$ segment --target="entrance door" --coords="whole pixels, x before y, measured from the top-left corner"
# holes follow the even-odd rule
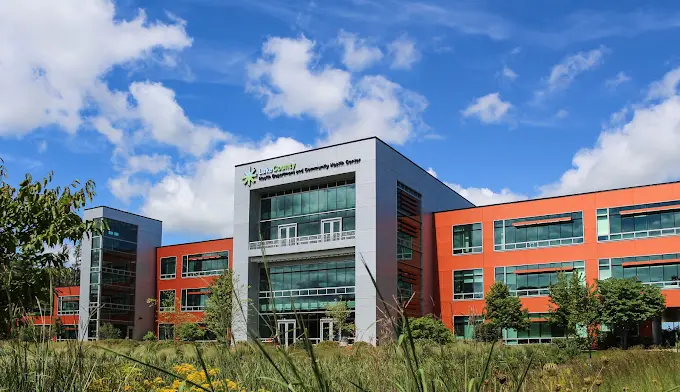
[[[278,235],[281,242],[287,245],[293,245],[296,237],[297,237],[297,223],[292,224],[278,225]]]
[[[133,334],[134,328],[132,326],[128,326],[127,329],[127,337],[128,339],[132,339],[133,338]]]
[[[330,241],[339,240],[342,224],[342,218],[332,218],[330,219],[323,219],[321,222],[321,231],[324,241]]]
[[[295,343],[296,339],[296,320],[279,320],[277,328],[278,332],[278,336],[279,344],[287,348]]]
[[[331,319],[323,319],[321,320],[320,321],[320,337],[321,341],[330,341],[334,340],[333,325],[333,320]]]

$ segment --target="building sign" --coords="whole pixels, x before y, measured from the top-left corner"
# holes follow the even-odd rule
[[[296,163],[290,163],[282,165],[276,165],[272,167],[257,168],[251,167],[245,171],[242,180],[243,184],[249,187],[259,181],[264,181],[314,172],[321,171],[353,165],[360,163],[361,159],[359,158],[349,160],[333,162],[311,167],[298,167]]]

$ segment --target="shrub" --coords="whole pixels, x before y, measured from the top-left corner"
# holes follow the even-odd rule
[[[153,331],[149,331],[143,336],[143,340],[148,342],[152,342],[156,341],[156,337]]]
[[[475,339],[479,341],[486,342],[492,342],[500,340],[502,336],[498,327],[491,323],[480,323],[475,326]]]
[[[583,351],[581,350],[587,349],[587,345],[588,339],[581,337],[568,338],[570,339],[562,338],[553,338],[553,344],[559,348],[569,359],[573,358],[579,355]]]
[[[316,345],[317,348],[321,350],[327,349],[331,349],[335,348],[339,346],[339,343],[335,341],[322,341]]]
[[[412,337],[416,340],[431,340],[441,344],[450,343],[454,341],[454,337],[452,333],[444,324],[441,320],[434,318],[431,314],[426,316],[407,320],[410,326]],[[402,331],[403,334],[406,331]]]
[[[99,339],[120,339],[121,337],[121,330],[108,323],[105,323],[99,326]]]
[[[197,323],[184,323],[179,325],[175,325],[175,334],[180,340],[185,341],[194,341],[203,339],[205,336],[205,331],[200,328]]]

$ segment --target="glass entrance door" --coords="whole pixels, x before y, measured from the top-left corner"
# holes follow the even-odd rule
[[[295,343],[296,339],[296,320],[279,320],[277,325],[278,335],[279,344],[287,348]]]
[[[323,319],[321,320],[320,321],[320,337],[321,341],[330,341],[334,340],[333,325],[333,320],[331,319]]]
[[[330,241],[339,240],[340,233],[342,229],[342,218],[333,218],[331,219],[323,219],[321,222],[321,230],[322,236],[324,241]]]
[[[281,241],[287,245],[293,245],[294,240],[297,236],[297,223],[292,224],[278,225],[278,237]]]

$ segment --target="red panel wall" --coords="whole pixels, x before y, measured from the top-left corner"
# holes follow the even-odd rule
[[[38,316],[34,318],[34,323],[37,325],[51,325],[54,319],[59,318],[64,325],[77,325],[79,316],[77,315],[68,315],[58,316],[58,297],[69,296],[80,296],[80,286],[70,286],[68,287],[59,287],[55,288],[55,292],[53,300],[52,316]]]
[[[435,218],[441,315],[447,326],[452,327],[453,315],[462,316],[481,312],[484,306],[484,300],[453,301],[453,270],[483,268],[485,293],[494,282],[494,267],[564,261],[586,261],[586,280],[591,283],[598,278],[598,258],[604,258],[680,252],[680,237],[676,236],[597,243],[596,230],[596,209],[674,200],[680,200],[680,183],[666,184],[561,197],[487,206],[461,210],[436,213]],[[493,225],[495,220],[536,216],[577,211],[583,211],[584,244],[526,250],[494,251],[494,232]],[[452,225],[482,222],[483,238],[483,250],[482,254],[452,255]],[[532,312],[544,312],[549,310],[547,297],[522,298],[523,304]],[[680,290],[663,290],[669,307],[680,306]]]

